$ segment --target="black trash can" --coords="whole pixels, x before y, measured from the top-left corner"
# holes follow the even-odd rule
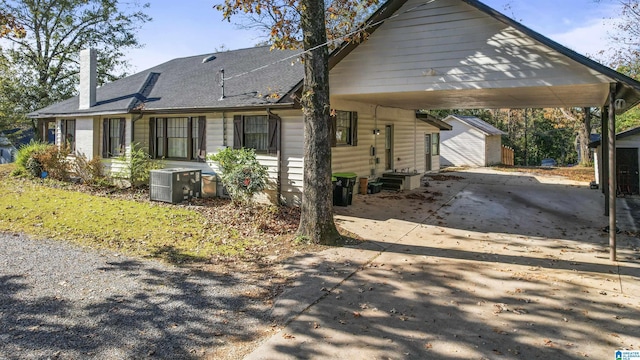
[[[352,204],[353,193],[353,189],[356,182],[357,174],[356,173],[345,173],[333,173],[332,180],[334,184],[333,191],[333,205],[338,206],[347,206]]]

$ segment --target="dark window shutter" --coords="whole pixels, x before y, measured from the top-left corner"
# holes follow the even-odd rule
[[[66,124],[66,120],[61,120],[60,129],[61,137],[60,135],[60,140],[61,140],[59,145],[62,146],[66,146],[66,130],[65,126]]]
[[[336,135],[337,127],[337,116],[330,116],[329,119],[330,125],[329,123],[330,128],[329,130],[330,142],[330,146],[332,147],[336,147],[337,145]]]
[[[102,136],[103,141],[102,156],[103,158],[107,158],[110,156],[109,153],[109,120],[104,118],[103,123],[103,138]]]
[[[277,115],[269,113],[268,126],[268,152],[271,154],[275,154],[280,148],[281,142],[280,137],[281,139],[281,118]]]
[[[234,119],[233,132],[234,136],[233,143],[233,148],[235,149],[239,149],[243,147],[244,146],[243,141],[244,137],[243,124],[243,117],[240,115],[234,115]]]
[[[149,154],[152,158],[156,158],[156,118],[151,117],[149,120]]]
[[[352,135],[351,144],[353,146],[357,146],[358,138],[357,136],[358,132],[357,120],[358,120],[357,112],[353,112],[351,113],[352,117],[351,116],[352,121],[351,122],[352,132],[351,137]]]
[[[198,130],[199,142],[198,157],[196,157],[200,160],[205,160],[206,158],[206,118],[205,116],[201,116],[199,117],[198,118]]]
[[[120,121],[120,132],[119,136],[120,144],[120,154],[124,156],[125,146],[125,140],[126,128],[125,130],[126,123],[125,118],[121,118]]]

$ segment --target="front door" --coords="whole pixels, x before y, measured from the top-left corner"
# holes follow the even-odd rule
[[[431,135],[429,134],[425,134],[425,141],[424,145],[425,155],[425,171],[430,171],[432,168],[431,144]]]
[[[392,170],[393,168],[393,125],[386,125],[385,128],[385,170]]]
[[[638,148],[617,148],[616,154],[617,184],[619,193],[624,194],[639,194],[639,181]]]

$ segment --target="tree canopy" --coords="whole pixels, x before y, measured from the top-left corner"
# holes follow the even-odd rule
[[[268,35],[273,48],[304,48],[303,56],[305,67],[305,73],[303,87],[299,97],[303,112],[304,134],[304,157],[303,192],[301,204],[301,217],[298,232],[299,237],[314,243],[335,244],[341,239],[333,221],[331,172],[331,159],[328,49],[331,43],[360,37],[366,35],[354,30],[358,28],[362,17],[378,0],[332,0],[326,7],[323,0],[225,0],[224,4],[216,5],[217,9],[223,12],[223,19],[228,19],[237,14],[243,14],[249,25],[263,29]]]
[[[37,109],[73,96],[77,90],[79,63],[79,51],[84,48],[95,48],[98,52],[98,83],[102,84],[124,76],[126,72],[127,64],[123,54],[126,49],[140,47],[136,33],[143,24],[152,19],[143,11],[149,4],[125,3],[114,0],[0,0],[0,8],[7,14],[11,14],[12,24],[18,24],[24,29],[23,33],[13,31],[5,32],[7,45],[1,49],[1,65],[5,67],[4,71],[0,71],[2,90],[2,106],[13,111],[9,113],[5,112],[4,116],[12,117],[11,122],[24,122],[24,114]]]

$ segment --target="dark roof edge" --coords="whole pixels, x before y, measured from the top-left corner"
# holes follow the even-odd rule
[[[244,106],[217,108],[210,107],[188,108],[153,109],[133,109],[129,110],[125,109],[112,111],[85,113],[77,113],[35,114],[29,114],[29,117],[38,119],[43,118],[79,117],[131,114],[168,114],[191,113],[216,112],[235,111],[253,111],[261,109],[298,109],[295,103],[283,103],[261,104],[253,106]]]
[[[452,126],[451,125],[432,115],[424,113],[416,112],[416,118],[428,124],[438,128],[439,130],[448,131],[452,130]]]
[[[210,107],[182,108],[160,109],[146,109],[131,111],[131,113],[140,114],[140,113],[147,114],[168,114],[191,113],[216,112],[239,111],[253,111],[263,109],[297,109],[296,104],[294,103],[272,103],[270,104],[260,104],[249,106],[242,106],[218,108]]]
[[[494,133],[490,133],[477,126],[474,124],[467,121],[468,116],[464,116],[453,114],[450,115],[446,117],[450,117],[454,118],[475,129],[479,131],[488,136],[493,135],[507,135],[507,133],[499,129],[491,124],[476,116],[470,116],[477,119],[496,129],[499,133],[500,134]],[[447,119],[442,119],[444,120],[443,121]]]
[[[640,134],[640,126],[638,127],[626,130],[617,134],[616,135],[616,140],[625,138],[631,136],[635,135]],[[602,139],[595,141],[589,143],[589,147],[591,148],[595,148],[601,145],[601,141]]]
[[[633,79],[570,49],[564,46],[512,19],[490,7],[477,0],[461,0],[464,2],[484,12],[495,19],[515,28],[539,42],[557,51],[573,60],[629,86],[640,92],[640,82]],[[639,103],[640,99],[637,99],[635,103],[631,104],[627,104],[627,109],[631,108]]]

